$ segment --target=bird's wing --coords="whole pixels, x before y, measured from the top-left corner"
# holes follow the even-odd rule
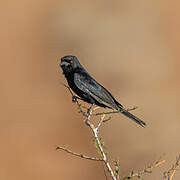
[[[102,104],[103,104],[108,107],[117,108],[117,105],[114,98],[113,97],[107,90],[98,83],[89,75],[85,72],[81,73],[75,73],[74,76],[74,82],[75,84],[80,90],[94,98],[97,101]]]

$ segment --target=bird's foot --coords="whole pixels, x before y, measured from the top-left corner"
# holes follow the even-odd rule
[[[78,97],[73,95],[72,98],[72,102],[75,102],[73,103],[77,102]]]
[[[87,113],[89,116],[92,112],[94,105],[93,103],[90,107],[90,108],[87,109]]]

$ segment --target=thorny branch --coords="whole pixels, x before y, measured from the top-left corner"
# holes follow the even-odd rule
[[[88,120],[90,120],[91,112],[92,114],[92,110],[93,104],[90,108],[90,110],[87,117],[85,121],[86,125],[90,127],[93,133],[94,137],[96,141],[101,154],[103,160],[107,168],[107,169],[111,176],[113,180],[117,180],[111,167],[108,161],[106,153],[105,153],[99,138],[98,135],[98,130],[103,121],[102,119],[104,118],[101,119],[97,127],[93,126],[95,125],[93,124]]]
[[[63,84],[70,92],[72,96],[72,101],[76,103],[78,106],[79,112],[83,114],[82,115],[86,117],[85,121],[84,121],[87,126],[90,127],[90,128],[92,132],[99,150],[102,157],[101,161],[103,161],[105,165],[113,180],[117,180],[116,176],[115,176],[112,168],[111,167],[106,154],[104,151],[103,146],[101,142],[99,137],[98,136],[98,131],[104,120],[105,116],[106,115],[102,114],[101,118],[96,128],[93,122],[92,124],[90,120],[92,113],[94,105],[91,105],[86,114],[83,110],[82,111],[81,105],[78,101],[79,98],[73,95],[73,94],[70,88],[67,86]],[[73,152],[70,150],[66,148],[62,147],[58,147],[55,149],[60,149],[65,151],[73,155],[84,158],[91,159],[92,161],[92,158],[90,158],[84,155],[77,153]]]
[[[89,156],[74,152],[64,147],[58,146],[57,145],[56,150],[62,150],[75,156],[79,156],[78,157],[90,160],[99,161],[104,161],[100,158],[93,157],[89,157]]]
[[[113,114],[122,112],[122,109],[121,111],[117,110],[116,111],[112,111],[99,113],[92,114],[96,116],[101,115]],[[130,111],[134,110],[138,108],[136,105],[135,107],[126,109],[126,111]]]
[[[86,159],[91,160],[104,162],[105,166],[110,174],[111,178],[114,180],[124,180],[131,179],[136,177],[140,178],[143,175],[147,173],[151,173],[153,168],[160,166],[161,164],[165,162],[165,160],[159,160],[154,163],[150,165],[146,168],[142,170],[135,173],[131,171],[130,175],[120,178],[119,169],[119,163],[118,161],[114,161],[114,171],[112,168],[107,157],[107,155],[104,150],[103,147],[101,140],[98,135],[99,128],[101,127],[102,123],[107,121],[111,118],[105,119],[105,115],[117,113],[120,113],[120,111],[113,111],[98,113],[93,113],[93,109],[94,111],[96,109],[93,104],[88,110],[88,108],[81,105],[81,104],[77,101],[82,99],[74,95],[69,86],[68,86],[64,84],[62,85],[64,86],[68,89],[72,96],[72,102],[76,103],[78,107],[79,111],[85,118],[84,122],[91,130],[93,134],[96,144],[98,151],[99,153],[100,151],[101,158],[94,157],[90,157],[86,155],[71,151],[71,150],[64,147],[58,146],[57,145],[56,150],[62,150],[75,156]],[[168,178],[168,180],[172,180],[173,177],[180,165],[180,156],[176,158],[176,162],[172,167],[171,169],[164,173],[164,179]],[[90,120],[91,116],[101,116],[101,117],[96,127]],[[137,107],[132,107],[134,108],[126,109],[126,111],[131,111],[137,109]],[[83,111],[83,108],[87,110],[87,112]],[[106,178],[107,179],[106,173],[104,171]]]
[[[161,160],[161,159],[157,161],[150,165],[146,168],[137,172],[138,173],[134,173],[133,170],[130,174],[130,175],[123,177],[123,180],[131,179],[135,177],[138,177],[139,178],[143,175],[148,173],[152,173],[152,169],[159,166],[163,163],[165,162],[165,160]]]
[[[174,163],[172,166],[168,171],[164,172],[164,179],[172,180],[173,177],[180,166],[180,154],[176,159],[175,165]]]

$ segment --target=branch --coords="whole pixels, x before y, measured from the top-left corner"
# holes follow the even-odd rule
[[[79,156],[78,157],[90,160],[99,161],[103,161],[103,159],[94,157],[90,157],[86,155],[80,154],[72,151],[64,147],[58,146],[57,145],[56,150],[62,150],[75,156]]]
[[[85,121],[85,123],[92,131],[95,139],[97,143],[98,148],[102,156],[102,158],[106,166],[106,167],[110,174],[113,180],[117,180],[111,167],[109,163],[107,158],[106,153],[105,153],[99,138],[98,135],[98,130],[99,129],[95,128],[94,124],[93,124],[89,121],[92,113],[92,109],[93,105],[92,105],[89,110],[88,116],[87,117]]]
[[[115,111],[112,111],[99,113],[92,114],[95,116],[102,115],[113,114],[118,113],[122,113],[122,109],[121,111],[119,110]],[[131,108],[129,108],[123,111],[130,111],[134,110],[138,108],[136,105],[135,107]]]
[[[135,178],[133,177],[138,177],[139,178],[143,175],[148,173],[152,173],[152,169],[159,166],[166,161],[164,160],[159,160],[157,161],[151,165],[150,165],[146,168],[136,173],[133,172],[133,170],[130,174],[130,175],[123,177],[123,180],[130,179]]]
[[[97,108],[94,108],[94,104],[92,104],[90,108],[87,108],[83,106],[79,103],[79,100],[83,100],[82,99],[74,95],[70,88],[70,87],[67,86],[63,84],[63,86],[64,86],[68,89],[72,96],[72,101],[77,104],[80,113],[85,117],[84,123],[90,128],[93,134],[95,141],[97,150],[101,156],[101,158],[94,157],[90,157],[79,153],[74,152],[64,147],[57,146],[59,147],[55,148],[58,150],[62,150],[75,156],[86,159],[91,160],[98,161],[102,161],[110,174],[111,178],[114,180],[120,180],[119,173],[119,162],[114,160],[115,164],[114,162],[115,169],[113,170],[110,165],[109,161],[105,152],[103,148],[104,146],[102,142],[101,143],[101,139],[98,135],[98,131],[102,124],[110,119],[111,118],[105,119],[105,115],[110,114],[118,113],[123,112],[119,110],[115,111],[104,112],[98,113],[91,113]],[[132,178],[136,177],[140,178],[143,175],[147,173],[151,173],[153,168],[160,166],[161,164],[165,162],[165,160],[158,160],[156,162],[144,169],[135,173],[131,171],[130,175],[126,176],[121,179],[122,180],[132,179]],[[168,180],[172,180],[172,178],[174,175],[177,169],[180,164],[180,155],[177,159],[176,164],[167,172],[168,176]],[[101,116],[101,117],[96,127],[95,126],[90,120],[92,116]],[[131,111],[137,109],[137,107],[135,107],[128,109],[124,109],[124,111]],[[106,178],[107,179],[106,173],[104,171]],[[87,112],[84,111],[85,108]]]
[[[101,118],[96,128],[94,125],[94,124],[91,123],[90,120],[92,113],[94,105],[93,103],[89,109],[88,110],[86,114],[82,109],[81,105],[78,101],[79,99],[82,100],[74,95],[69,87],[64,84],[63,84],[70,92],[72,96],[72,101],[76,103],[78,107],[79,111],[82,115],[86,117],[86,120],[85,118],[84,122],[92,131],[97,144],[97,146],[101,154],[102,158],[103,159],[94,158],[90,157],[77,153],[74,152],[66,148],[62,147],[58,147],[55,149],[60,149],[65,151],[66,152],[79,157],[87,159],[94,160],[103,161],[105,165],[113,180],[117,180],[116,176],[115,176],[113,171],[108,161],[106,153],[105,154],[104,150],[102,146],[102,142],[101,144],[100,139],[98,136],[98,130],[102,124],[104,120],[105,116],[104,113],[103,113]]]
[[[164,172],[164,179],[172,180],[173,177],[180,166],[180,154],[176,159],[176,160],[175,164],[172,165],[172,169],[171,167],[167,172]]]
[[[97,131],[97,133],[100,127],[104,121],[105,115],[102,115],[98,124],[96,128]]]

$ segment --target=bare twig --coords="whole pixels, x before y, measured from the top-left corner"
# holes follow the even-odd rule
[[[116,110],[116,111],[103,112],[92,114],[95,116],[102,115],[106,114],[104,115],[111,114],[119,113],[123,112],[123,110]],[[130,111],[134,110],[138,108],[136,105],[135,107],[126,109],[124,111]]]
[[[77,99],[76,99],[75,103],[77,104],[79,112],[80,113],[84,116],[87,117],[86,111],[85,113],[82,108],[83,108],[80,103],[79,103]]]
[[[70,88],[70,87],[63,83],[60,84],[62,85],[68,89],[72,96],[73,98],[74,95]]]
[[[115,174],[115,175],[117,179],[118,180],[120,180],[120,176],[119,169],[120,165],[119,160],[114,160]]]
[[[176,159],[175,165],[174,163],[171,168],[166,172],[164,172],[164,179],[172,180],[172,179],[174,176],[176,172],[180,166],[180,154]]]
[[[132,172],[131,171],[130,175],[123,177],[123,180],[130,179],[135,178],[133,177],[138,177],[139,178],[143,175],[148,173],[152,173],[152,169],[159,166],[166,161],[164,160],[159,160],[154,163],[150,165],[146,168],[136,173]]]
[[[126,111],[132,111],[137,109],[138,107],[139,106],[135,106],[131,108],[127,108]]]
[[[96,128],[96,129],[98,133],[99,128],[102,124],[104,121],[105,116],[104,113],[101,117],[99,122]]]
[[[74,152],[64,147],[58,146],[57,145],[56,150],[62,150],[75,156],[79,156],[78,157],[90,160],[99,161],[103,161],[103,159],[94,157],[89,157],[89,156]]]
[[[82,99],[74,95],[72,91],[69,86],[66,85],[62,83],[61,84],[68,89],[72,96],[72,102],[76,103],[78,107],[79,111],[83,116],[87,117],[86,113],[81,109],[83,108],[88,109],[86,107],[81,105],[78,101],[79,100],[80,100]]]

